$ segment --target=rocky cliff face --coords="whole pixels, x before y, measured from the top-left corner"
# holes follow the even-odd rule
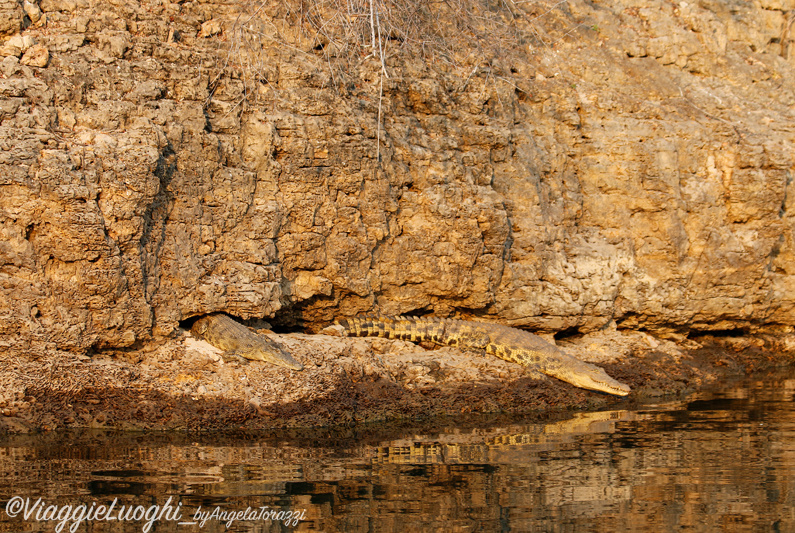
[[[621,327],[676,333],[707,329],[791,332],[795,322],[794,201],[795,82],[791,0],[668,2],[612,2],[520,3],[492,16],[511,31],[503,54],[481,47],[463,31],[447,50],[421,58],[395,32],[383,35],[384,59],[348,57],[349,72],[337,70],[346,48],[312,24],[314,15],[291,10],[289,3],[50,0],[1,0],[0,13],[0,346],[30,351],[54,348],[77,350],[129,347],[168,335],[187,317],[221,310],[240,317],[274,317],[277,322],[315,327],[339,316],[371,310],[490,316],[511,324],[549,330],[599,328],[614,320]]]

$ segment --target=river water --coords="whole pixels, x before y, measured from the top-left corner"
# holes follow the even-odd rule
[[[547,423],[477,419],[428,423],[418,428],[394,426],[343,431],[308,430],[289,433],[230,435],[193,435],[173,433],[76,432],[0,437],[0,531],[270,531],[470,532],[475,531],[603,532],[641,531],[795,531],[795,371],[740,381],[720,390],[698,393],[683,399],[628,405],[626,410],[575,413]]]

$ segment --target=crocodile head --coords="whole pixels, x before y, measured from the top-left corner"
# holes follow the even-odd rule
[[[569,364],[563,365],[559,368],[555,369],[555,377],[581,388],[597,391],[620,396],[627,396],[631,391],[630,387],[609,376],[603,368],[575,359]]]
[[[212,314],[200,318],[195,321],[191,328],[191,333],[223,351],[224,359],[240,358],[261,361],[296,370],[303,370],[303,365],[294,359],[281,345],[264,335],[255,333],[226,315],[220,314]]]
[[[280,366],[292,369],[293,370],[303,370],[303,365],[297,361],[286,351],[279,346],[275,344],[266,348],[264,346],[259,349],[259,353],[262,357],[261,360]]]

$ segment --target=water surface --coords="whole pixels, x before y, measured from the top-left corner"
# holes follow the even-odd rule
[[[341,431],[309,430],[299,432],[237,435],[191,435],[179,433],[75,432],[0,437],[0,531],[57,531],[79,526],[79,531],[467,531],[617,532],[626,531],[795,531],[795,372],[758,377],[684,399],[637,406],[623,410],[572,414],[566,419],[546,423],[514,421],[489,424],[487,419],[424,424],[421,428],[384,427]],[[105,516],[79,522],[80,504],[87,510],[113,509]],[[29,516],[8,516],[27,501]],[[162,512],[160,519],[146,520],[145,512]],[[238,519],[227,524],[223,521],[237,513]]]

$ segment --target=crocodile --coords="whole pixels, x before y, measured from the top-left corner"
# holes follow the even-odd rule
[[[344,329],[347,336],[373,336],[461,347],[482,351],[508,361],[536,369],[543,373],[582,388],[625,397],[631,392],[630,387],[609,376],[602,368],[575,358],[565,353],[556,346],[529,332],[498,324],[431,317],[396,316],[380,316],[366,315],[337,320],[337,324]]]
[[[263,335],[255,333],[245,326],[226,315],[219,312],[201,317],[193,323],[190,332],[196,336],[202,338],[212,345],[224,351],[228,355],[236,355],[246,359],[262,361],[296,370],[302,370],[303,366],[277,344]]]

